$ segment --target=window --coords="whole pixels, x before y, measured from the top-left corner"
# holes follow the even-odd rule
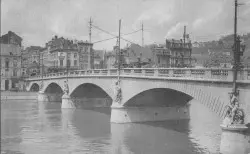
[[[74,58],[77,58],[77,53],[74,53]]]
[[[9,68],[9,61],[7,59],[5,62],[5,67],[8,68]]]
[[[71,54],[72,53],[69,53],[68,52],[67,56],[70,60]]]
[[[60,66],[63,66],[63,60],[60,60]]]
[[[13,66],[16,67],[17,67],[17,61],[15,59],[13,62]]]
[[[74,66],[77,66],[77,60],[74,60]]]
[[[158,55],[158,65],[160,62],[160,57]]]
[[[17,70],[15,69],[13,69],[13,76],[17,76]]]
[[[67,61],[67,67],[70,67],[71,64],[69,63],[72,61],[68,60]]]

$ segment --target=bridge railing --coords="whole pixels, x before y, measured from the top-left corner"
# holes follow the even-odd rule
[[[154,77],[161,78],[179,78],[200,79],[207,79],[211,80],[212,79],[219,80],[232,81],[233,79],[233,70],[231,69],[217,69],[205,68],[201,69],[189,68],[124,68],[126,69],[121,69],[120,75],[122,76],[141,77],[156,78]],[[94,69],[92,70],[76,70],[67,72],[63,72],[53,73],[43,75],[43,77],[43,78],[53,78],[64,77],[69,76],[67,77],[88,76],[117,76],[118,74],[118,70],[116,69]],[[245,69],[238,72],[238,80],[249,80],[250,82],[250,69]],[[32,77],[28,79],[41,79],[42,77],[42,76],[38,75],[39,76]]]

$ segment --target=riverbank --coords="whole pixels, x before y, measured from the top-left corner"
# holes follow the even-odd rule
[[[1,100],[36,100],[37,98],[37,93],[35,92],[18,92],[6,91],[2,91],[0,92],[1,98]]]

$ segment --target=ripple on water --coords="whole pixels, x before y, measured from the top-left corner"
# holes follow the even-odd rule
[[[112,124],[109,122],[110,116],[110,112],[106,111],[78,109],[71,111],[62,111],[59,103],[46,103],[40,104],[36,102],[24,102],[20,103],[16,102],[10,102],[10,104],[1,105],[1,116],[1,132],[2,136],[1,140],[1,144],[4,148],[3,152],[16,153],[38,154],[51,153],[55,154],[60,153],[64,154],[73,153],[135,153],[151,154],[156,153],[186,154],[191,153],[215,153],[218,148],[218,143],[220,139],[220,132],[219,123],[214,115],[201,106],[194,103],[191,106],[191,121],[180,120],[175,121],[127,124]]]

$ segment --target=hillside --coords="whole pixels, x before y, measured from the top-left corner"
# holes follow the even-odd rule
[[[198,64],[205,65],[209,63],[211,64],[209,65],[213,65],[213,64],[215,60],[217,64],[214,64],[214,65],[218,66],[220,62],[221,63],[228,62],[232,62],[232,57],[233,55],[232,48],[234,41],[234,35],[227,35],[229,36],[225,36],[220,39],[216,41],[200,42],[195,42],[194,45],[192,52],[192,56],[196,59]],[[248,34],[240,36],[242,40],[246,46],[246,49],[242,58],[244,63],[247,67],[248,64],[250,67],[250,33],[248,33]]]

